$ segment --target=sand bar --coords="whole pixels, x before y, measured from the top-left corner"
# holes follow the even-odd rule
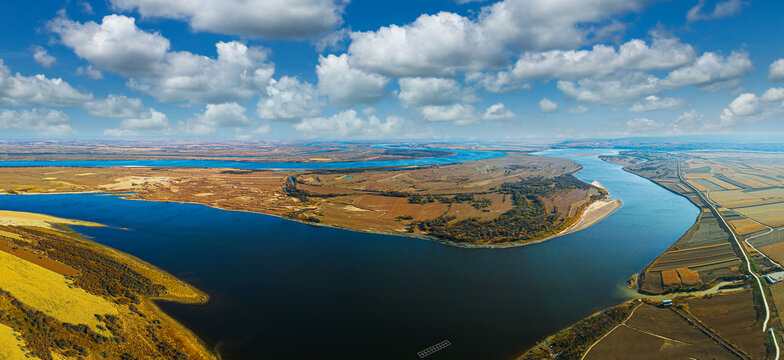
[[[41,214],[14,211],[0,210],[0,225],[13,226],[29,226],[53,229],[52,224],[73,225],[95,227],[102,227],[105,226],[97,223],[83,221],[59,218],[57,217]]]

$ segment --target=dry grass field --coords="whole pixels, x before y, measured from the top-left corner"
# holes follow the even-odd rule
[[[707,298],[691,298],[687,300],[687,310],[703,324],[727,341],[754,359],[765,359],[764,344],[766,337],[762,329],[762,321],[758,320],[750,289]]]
[[[18,334],[11,327],[1,324],[0,325],[0,359],[5,360],[23,360],[38,359],[37,357],[31,356],[26,351],[22,350],[25,344],[20,338]]]
[[[763,188],[761,189],[756,189],[734,190],[710,192],[711,199],[715,201],[724,207],[733,208],[780,202],[784,202],[784,188]]]
[[[613,359],[663,359],[667,358],[680,359],[737,359],[737,357],[684,319],[669,308],[660,308],[647,304],[641,304],[625,324],[618,327],[592,348],[585,358],[598,360]]]
[[[690,158],[684,162],[684,176],[688,182],[700,191],[709,192],[710,198],[721,206],[730,208],[747,217],[771,226],[784,226],[784,153],[736,152],[732,153],[720,152],[692,152]],[[762,229],[747,222],[733,225],[740,235],[749,234]]]
[[[697,297],[675,298],[673,306],[663,307],[647,300],[632,300],[588,317],[537,344],[519,358],[520,360],[551,359],[738,359],[740,354],[743,358],[765,359],[767,355],[765,346],[766,336],[762,331],[750,290],[739,290],[719,295]],[[562,343],[570,342],[575,351],[563,350]]]
[[[748,219],[739,219],[741,220],[728,221],[729,224],[737,234],[741,235],[745,235],[761,231],[766,229],[766,227],[752,220]]]
[[[768,234],[763,235],[750,241],[750,242],[772,259],[780,264],[784,262],[784,230],[778,229]]]
[[[734,210],[743,215],[758,221],[772,227],[784,226],[784,202],[754,206],[735,208]]]
[[[117,315],[117,310],[112,303],[101,297],[93,295],[80,288],[76,287],[62,275],[33,264],[5,252],[0,252],[0,288],[23,303],[44,313],[64,323],[89,325],[95,332],[106,335],[108,331],[97,328],[101,323],[96,319],[96,315]]]
[[[13,326],[31,358],[50,359],[153,359],[166,358],[215,359],[214,355],[208,351],[196,336],[161,312],[151,300],[160,299],[191,303],[202,303],[206,301],[206,295],[170,275],[140,260],[106,247],[58,230],[47,222],[47,227],[19,226],[3,226],[0,235],[0,315],[0,326]],[[7,217],[21,217],[30,218],[30,214],[2,213]],[[0,344],[7,343],[8,339],[0,334]],[[61,223],[79,223],[63,219],[56,219]]]
[[[773,305],[778,314],[784,312],[784,282],[779,282],[768,287],[770,291],[771,296]],[[780,316],[778,318],[778,327],[781,328],[784,326],[784,322]]]

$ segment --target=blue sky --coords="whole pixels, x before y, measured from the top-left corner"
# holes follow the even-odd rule
[[[116,0],[72,1],[4,2],[0,7],[0,21],[4,35],[0,40],[0,137],[125,137],[389,139],[500,139],[665,136],[705,134],[779,135],[784,129],[784,44],[779,41],[784,3],[774,1],[524,0],[483,1],[445,0],[383,2],[356,0]]]

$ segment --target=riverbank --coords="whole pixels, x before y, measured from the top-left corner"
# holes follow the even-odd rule
[[[210,300],[207,294],[164,271],[138,258],[87,239],[66,226],[105,227],[100,224],[26,212],[0,211],[1,236],[12,246],[3,248],[2,254],[13,264],[2,271],[3,290],[9,291],[0,295],[0,309],[8,315],[0,321],[1,326],[6,320],[18,330],[31,354],[41,359],[51,352],[61,351],[64,356],[72,355],[68,349],[52,342],[54,338],[40,337],[37,332],[40,326],[24,315],[27,311],[41,311],[48,319],[47,327],[61,336],[69,336],[76,349],[85,349],[118,357],[150,355],[172,358],[181,354],[191,359],[214,360],[218,358],[196,334],[160,310],[154,301],[168,301],[186,304],[205,304]],[[99,335],[79,331],[80,324],[85,324]],[[32,260],[27,254],[39,254]],[[42,282],[50,285],[37,288]],[[100,341],[99,337],[115,341]],[[86,356],[83,350],[79,355]]]
[[[595,224],[609,216],[622,207],[623,203],[620,199],[604,199],[600,200],[597,200],[592,203],[585,209],[576,222],[556,235],[556,237],[565,235],[585,229]]]

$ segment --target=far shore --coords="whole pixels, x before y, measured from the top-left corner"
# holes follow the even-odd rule
[[[227,211],[234,211],[261,214],[314,226],[333,228],[358,232],[383,235],[400,236],[418,239],[461,248],[484,248],[489,249],[518,247],[537,244],[588,228],[609,216],[622,206],[622,201],[618,199],[603,199],[595,201],[585,208],[576,222],[567,228],[556,234],[541,239],[519,242],[499,244],[473,244],[459,243],[424,235],[366,230],[339,226],[322,223],[315,223],[274,214],[248,210],[228,209],[196,202],[161,200],[131,199],[124,197],[125,193],[118,193],[95,191],[83,191],[85,192],[51,193],[21,193],[17,195],[47,195],[70,194],[106,194],[119,196],[126,200],[131,200],[161,202],[171,202],[200,205]]]

